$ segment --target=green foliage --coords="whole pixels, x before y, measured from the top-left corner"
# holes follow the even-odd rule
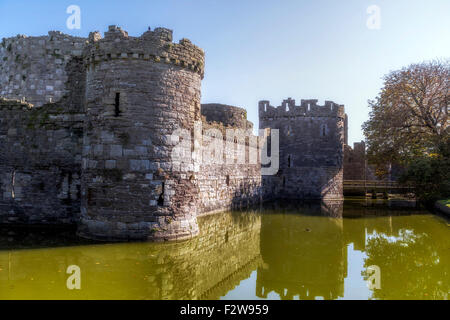
[[[448,199],[441,200],[438,202],[445,206],[450,207],[450,198]]]
[[[384,85],[379,95],[368,104],[371,109],[368,121],[362,125],[368,147],[367,154],[368,162],[376,166],[376,174],[380,177],[387,176],[389,164],[398,164],[408,169],[399,180],[414,187],[419,198],[424,201],[431,201],[449,194],[450,125],[449,110],[450,60],[414,64],[400,70],[394,71],[384,77]]]
[[[448,243],[444,240],[448,231],[445,227],[439,228],[432,228],[425,223],[421,225],[408,226],[409,231],[401,230],[394,237],[390,234],[377,233],[367,240],[364,265],[365,269],[375,264],[381,269],[381,289],[373,291],[373,299],[418,299],[429,299],[433,300],[446,299],[450,288],[450,282],[443,279],[448,273]]]
[[[450,197],[450,156],[443,154],[441,155],[432,155],[419,157],[411,162],[406,172],[400,177],[400,182],[410,185],[415,188],[416,195],[421,201],[432,203],[439,199]]]
[[[379,95],[373,100],[369,101],[369,106],[371,110],[368,121],[363,124],[363,130],[366,137],[368,152],[367,156],[370,164],[375,164],[379,167],[385,166],[389,163],[396,163],[407,164],[412,160],[426,154],[438,152],[438,146],[449,136],[449,121],[448,114],[450,70],[450,63],[446,61],[434,61],[418,64],[414,64],[400,70],[391,72],[384,77],[384,85]]]

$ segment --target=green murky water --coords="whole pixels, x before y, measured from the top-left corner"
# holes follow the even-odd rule
[[[448,299],[450,288],[450,232],[448,220],[416,209],[389,209],[383,205],[365,206],[355,202],[334,203],[269,205],[263,210],[217,214],[200,218],[201,236],[187,242],[163,244],[143,243],[117,244],[92,244],[77,239],[72,232],[45,232],[37,230],[0,230],[0,299]],[[74,265],[79,267],[81,290],[69,290],[67,268]],[[76,284],[71,277],[69,284]]]

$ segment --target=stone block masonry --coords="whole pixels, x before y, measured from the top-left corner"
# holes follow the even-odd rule
[[[84,146],[82,157],[82,195],[80,233],[88,237],[103,239],[126,239],[178,240],[190,238],[198,233],[196,204],[198,195],[193,178],[193,170],[173,168],[171,153],[173,146],[167,138],[177,129],[193,130],[195,121],[200,119],[200,91],[203,74],[204,52],[185,39],[176,44],[172,43],[172,30],[160,28],[146,32],[140,37],[132,37],[118,27],[111,26],[103,39],[98,33],[92,33],[84,52],[87,67],[86,82],[86,118],[84,130]]]
[[[194,237],[198,232],[197,215],[239,207],[260,201],[260,175],[257,165],[201,165],[201,170],[194,171],[194,159],[188,168],[179,168],[172,161],[171,154],[174,146],[170,137],[174,131],[182,129],[192,132],[195,122],[203,120],[207,128],[239,128],[253,125],[246,120],[245,110],[233,107],[216,108],[215,113],[228,118],[208,120],[201,114],[200,89],[204,71],[204,52],[186,39],[173,43],[171,30],[160,28],[149,30],[139,37],[131,37],[119,27],[110,26],[103,39],[98,32],[91,33],[88,38],[76,38],[57,32],[49,32],[48,36],[38,37],[19,36],[3,40],[0,48],[1,138],[0,179],[0,223],[47,224],[79,223],[79,234],[85,237],[108,240],[179,240]],[[239,122],[229,121],[235,113]],[[205,115],[211,108],[205,107]]]
[[[110,26],[103,38],[99,32],[92,32],[88,38],[79,38],[52,31],[47,36],[37,37],[19,36],[3,40],[0,47],[0,224],[78,224],[78,233],[84,237],[105,240],[146,240],[165,241],[189,239],[199,234],[197,216],[260,204],[261,200],[284,198],[336,198],[342,194],[342,150],[343,107],[329,102],[323,107],[316,106],[313,100],[298,107],[289,99],[280,108],[270,107],[265,101],[260,104],[260,128],[278,128],[284,133],[280,136],[281,167],[277,176],[262,178],[258,138],[252,134],[253,124],[248,121],[245,109],[228,105],[212,104],[201,105],[201,83],[204,73],[204,52],[185,38],[173,44],[171,30],[163,28],[150,29],[139,37],[133,37],[117,26]],[[181,143],[183,152],[191,155],[182,162],[173,158]],[[200,134],[202,138],[185,147],[184,142],[195,136],[199,122],[202,126]],[[230,141],[227,136],[228,130],[240,130]],[[214,149],[217,141],[232,148]],[[178,135],[174,132],[188,132],[187,136]],[[291,111],[282,110],[287,102]],[[244,163],[237,158],[244,153]],[[204,155],[200,162],[197,154]]]
[[[199,198],[198,202],[199,214],[205,214],[220,211],[248,207],[260,203],[262,198],[261,177],[261,169],[258,146],[252,146],[250,140],[256,141],[257,137],[252,132],[253,124],[247,120],[245,109],[237,107],[215,104],[202,105],[201,108],[203,133],[205,138],[201,141],[201,149],[203,159],[196,177],[199,189]],[[220,152],[220,162],[214,155],[208,154],[212,151],[217,153],[217,147],[210,145],[215,142],[222,146]],[[227,130],[234,132],[232,143],[232,148],[227,148]],[[206,138],[211,130],[220,133],[220,141],[213,141],[216,137]],[[249,160],[252,153],[258,156],[253,161]],[[239,161],[241,155],[244,159]],[[231,162],[226,159],[233,159]]]
[[[34,108],[30,105],[16,100],[10,100],[0,99],[0,223],[31,224],[74,224],[76,220],[75,216],[80,206],[81,148],[82,147],[84,114],[80,113],[70,113],[61,109],[58,105],[45,105],[40,108]]]
[[[279,141],[280,169],[276,175],[263,177],[264,198],[273,199],[286,198],[291,199],[343,199],[343,161],[345,130],[345,115],[343,106],[327,100],[324,106],[317,105],[317,100],[302,100],[299,106],[295,106],[295,100],[290,98],[283,101],[279,107],[272,107],[269,101],[260,101],[259,106],[260,129],[279,129]]]
[[[0,45],[0,96],[7,98],[20,100],[24,99],[28,102],[38,107],[50,102],[56,102],[75,89],[66,85],[70,75],[67,68],[72,62],[74,58],[81,58],[83,49],[86,43],[87,39],[78,37],[74,37],[54,31],[50,31],[47,36],[35,37],[29,37],[22,35],[13,38],[3,39]],[[81,67],[78,71],[82,72]]]

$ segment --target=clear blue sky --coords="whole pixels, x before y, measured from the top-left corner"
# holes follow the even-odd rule
[[[110,24],[120,25],[132,35],[137,37],[149,27],[153,28],[160,26],[173,29],[176,42],[185,36],[206,51],[206,74],[203,83],[203,102],[217,102],[245,107],[248,111],[249,119],[258,125],[257,104],[259,100],[269,100],[276,106],[285,98],[290,97],[297,99],[317,98],[321,102],[331,100],[345,105],[349,118],[349,143],[363,139],[361,124],[368,118],[367,100],[376,96],[382,84],[381,77],[388,72],[414,62],[450,56],[450,0],[344,0],[156,0],[105,1],[63,0],[48,1],[0,0],[0,37],[9,37],[17,34],[36,35],[47,34],[47,30],[57,30],[74,35],[87,36],[90,31],[98,30],[104,32]],[[82,22],[80,31],[66,29],[66,8],[72,4],[80,6]],[[366,11],[370,5],[378,5],[381,10],[381,30],[369,30],[365,24],[369,16]]]

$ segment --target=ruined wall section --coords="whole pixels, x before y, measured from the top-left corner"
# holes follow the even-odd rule
[[[83,135],[85,74],[83,66],[82,51],[87,39],[75,37],[52,31],[47,36],[37,37],[19,36],[2,40],[0,47],[0,181],[0,223],[29,224],[71,224],[76,222],[75,214],[80,211],[81,148]]]
[[[202,121],[203,137],[201,146],[202,162],[199,172],[195,175],[199,190],[199,214],[203,214],[247,207],[260,203],[262,195],[261,180],[261,171],[258,144],[258,137],[254,136],[252,132],[253,124],[246,117],[246,109],[216,104],[208,105],[202,105]],[[227,130],[233,130],[233,136],[227,136]],[[219,136],[210,133],[220,132]]]
[[[84,132],[81,223],[80,233],[90,238],[121,239],[177,240],[189,238],[198,234],[196,200],[198,193],[195,187],[193,162],[190,166],[181,168],[173,159],[172,154],[174,147],[182,137],[181,131],[177,136],[176,130],[192,132],[195,120],[200,120],[200,89],[203,76],[204,52],[185,38],[176,44],[172,42],[172,30],[160,28],[145,32],[141,37],[132,37],[116,26],[110,26],[103,40],[98,32],[90,34],[90,43],[85,52],[87,68],[86,99],[86,119]]]
[[[354,143],[354,147],[353,149],[349,146],[345,144],[344,163],[344,180],[364,180],[365,178],[365,162],[365,144],[363,140],[359,143]]]
[[[75,215],[80,209],[80,187],[82,130],[84,118],[83,113],[70,113],[64,107],[68,104],[46,104],[39,108],[17,100],[9,100],[0,98],[0,223],[19,224],[75,224]]]
[[[295,100],[289,98],[283,101],[282,105],[278,107],[271,106],[269,101],[260,101],[259,106],[260,129],[279,129],[280,169],[276,175],[263,177],[264,198],[269,200],[279,198],[306,199],[338,199],[343,197],[343,159],[345,132],[345,115],[343,106],[327,100],[324,106],[317,105],[317,100],[302,100],[299,106],[295,106]]]
[[[3,39],[0,45],[0,96],[11,99],[24,100],[38,107],[48,103],[53,103],[61,100],[64,96],[72,94],[75,88],[67,86],[70,76],[71,65],[76,64],[82,59],[82,51],[88,39],[70,36],[56,31],[50,31],[47,36],[29,37],[21,35],[11,38]]]
[[[252,129],[254,124],[247,120],[247,111],[243,108],[221,104],[201,104],[201,113],[205,118],[206,122],[214,122],[221,123],[225,126],[227,126],[245,129]]]

